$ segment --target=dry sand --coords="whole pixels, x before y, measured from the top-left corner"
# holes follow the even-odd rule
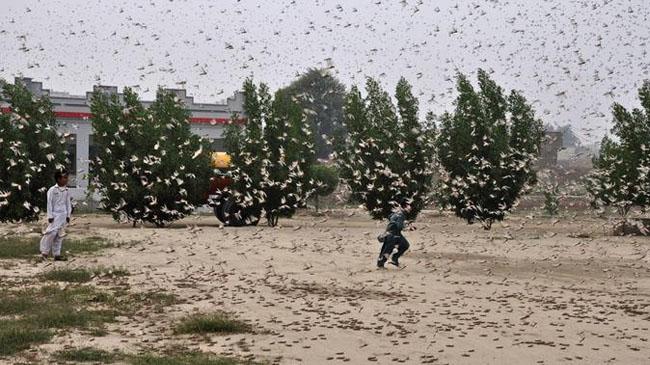
[[[177,344],[218,354],[255,355],[255,359],[284,364],[388,363],[479,364],[650,364],[650,237],[611,237],[603,227],[607,222],[589,217],[555,219],[514,216],[488,232],[455,218],[426,215],[415,224],[416,230],[405,233],[412,247],[402,260],[405,267],[376,270],[375,261],[379,245],[375,238],[384,226],[367,218],[360,212],[347,211],[334,218],[304,216],[280,221],[281,227],[220,228],[215,218],[206,216],[186,219],[166,229],[140,228],[116,224],[107,216],[81,216],[68,231],[70,236],[98,235],[127,245],[105,251],[98,257],[80,257],[58,266],[111,265],[127,267],[132,274],[128,279],[133,290],[163,289],[188,300],[161,313],[147,313],[109,325],[110,335],[93,339],[77,333],[56,337],[54,343],[40,347],[44,353],[65,346],[90,346],[136,352],[143,346],[162,349]],[[215,310],[231,311],[256,325],[260,334],[199,337],[173,335],[170,329],[177,318],[194,311],[207,312]],[[24,269],[30,274],[52,268],[38,266]],[[14,267],[10,275],[22,275]]]

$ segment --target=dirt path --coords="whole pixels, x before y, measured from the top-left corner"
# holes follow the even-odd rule
[[[191,349],[243,356],[285,364],[387,363],[510,364],[603,363],[650,364],[650,238],[605,237],[601,221],[588,218],[557,220],[515,217],[487,232],[451,217],[426,217],[416,224],[417,230],[406,233],[412,248],[402,260],[406,268],[377,271],[373,265],[379,247],[375,237],[382,227],[356,212],[338,218],[306,217],[281,221],[282,227],[220,228],[213,217],[190,218],[167,229],[139,228],[115,224],[106,216],[80,217],[69,235],[97,235],[126,244],[92,260],[93,265],[124,266],[133,274],[127,279],[134,290],[163,289],[188,301],[162,313],[141,313],[137,319],[124,319],[110,328],[112,335],[91,340],[80,335],[60,336],[50,350],[66,345],[81,346],[89,345],[135,351],[144,344],[160,349],[179,344]],[[203,338],[173,336],[170,329],[174,319],[194,311],[207,312],[218,309],[231,311],[252,322],[261,334]],[[88,265],[87,259],[78,258],[64,265]]]

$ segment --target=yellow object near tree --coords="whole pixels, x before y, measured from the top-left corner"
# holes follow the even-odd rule
[[[226,169],[230,167],[231,163],[231,156],[224,152],[213,152],[212,155],[212,167],[215,168],[222,169]]]

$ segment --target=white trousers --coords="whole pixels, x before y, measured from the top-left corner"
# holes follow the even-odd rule
[[[63,237],[59,236],[60,230],[53,230],[43,235],[43,236],[40,242],[40,250],[41,254],[48,255],[52,251],[53,256],[60,256],[62,247]]]

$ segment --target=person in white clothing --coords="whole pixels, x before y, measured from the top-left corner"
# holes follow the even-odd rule
[[[47,211],[48,225],[40,242],[40,251],[43,259],[47,259],[51,251],[55,261],[65,261],[66,259],[61,254],[63,235],[63,230],[66,224],[69,223],[72,211],[72,205],[69,190],[67,186],[68,182],[68,173],[64,170],[60,170],[55,173],[56,184],[49,189],[47,193]]]

